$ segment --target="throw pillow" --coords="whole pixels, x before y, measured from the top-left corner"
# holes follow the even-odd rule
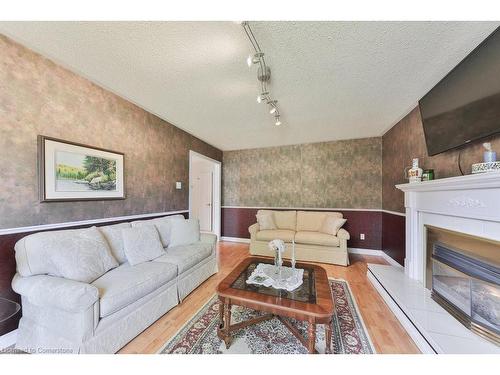
[[[273,230],[277,228],[273,218],[272,212],[263,212],[256,215],[257,221],[259,225],[259,229],[262,230]]]
[[[341,227],[345,224],[347,220],[343,218],[333,217],[335,216],[326,215],[321,228],[320,227],[320,232],[336,236]]]
[[[184,245],[188,245],[200,241],[200,232],[199,221],[196,219],[188,219],[186,220],[175,220],[171,221],[171,235],[169,247],[179,246]]]
[[[118,261],[121,264],[125,263],[127,260],[124,250],[124,247],[122,233],[122,229],[126,228],[130,228],[131,224],[129,223],[119,223],[121,224],[110,225],[97,228],[101,231],[101,232],[107,241],[111,251],[113,255]]]
[[[148,220],[135,221],[131,223],[133,227],[134,226],[154,225],[156,228],[158,230],[163,247],[167,247],[170,243],[171,231],[171,222],[174,220],[185,220],[184,215],[174,215],[170,216]]]
[[[165,253],[157,230],[153,225],[146,226],[126,228],[122,230],[125,254],[129,264],[133,266],[157,258]]]
[[[16,260],[19,256],[18,272],[23,276],[29,276],[39,274],[46,274],[86,283],[92,282],[111,269],[119,265],[113,256],[104,237],[96,227],[87,228],[85,229],[52,231],[54,232],[41,232],[26,237],[16,245]],[[27,263],[28,267],[22,265]]]

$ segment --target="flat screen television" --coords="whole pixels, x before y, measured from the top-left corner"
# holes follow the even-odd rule
[[[428,154],[432,156],[500,132],[500,28],[498,28],[418,102],[421,114]]]

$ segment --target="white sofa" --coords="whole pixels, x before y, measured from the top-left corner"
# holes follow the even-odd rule
[[[131,227],[131,222],[104,227],[37,233],[23,238],[15,245],[17,272],[12,282],[13,289],[21,295],[23,314],[20,322],[16,348],[32,353],[114,353],[172,308],[204,281],[218,271],[215,253],[216,235],[201,234],[199,241],[189,245],[165,248],[165,254],[153,260],[132,266],[126,261],[117,229]],[[71,246],[86,246],[96,239],[98,229],[119,265],[91,282],[83,282],[50,275],[55,263],[60,261],[56,253],[61,249],[61,240]],[[88,264],[88,260],[70,259],[67,268],[82,264]],[[151,224],[156,223],[165,224],[169,218],[151,220]],[[141,221],[138,225],[144,225],[148,221]],[[68,269],[68,273],[80,270]],[[86,248],[88,254],[93,250]]]
[[[281,239],[287,244],[284,257],[291,258],[291,242],[295,241],[296,260],[328,263],[346,266],[349,264],[349,260],[347,248],[347,240],[351,237],[345,229],[341,228],[335,236],[320,232],[320,230],[327,216],[332,216],[336,218],[343,218],[342,213],[337,212],[315,211],[281,211],[259,210],[257,215],[267,213],[272,215],[276,229],[261,230],[258,222],[249,227],[249,231],[251,239],[250,246],[251,255],[274,256],[268,245],[269,241],[276,239]]]

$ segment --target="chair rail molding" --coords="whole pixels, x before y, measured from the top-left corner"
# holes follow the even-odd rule
[[[154,217],[188,213],[188,209],[183,210],[167,211],[164,212],[139,214],[123,216],[84,220],[55,223],[51,224],[44,224],[22,227],[17,227],[0,229],[0,236],[8,234],[31,232],[36,232],[44,230],[61,229],[65,229],[76,226],[82,226],[94,224],[98,224],[110,222],[135,220],[138,219],[154,218]]]

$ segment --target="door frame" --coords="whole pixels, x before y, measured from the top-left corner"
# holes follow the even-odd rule
[[[204,155],[190,149],[189,154],[189,179],[188,184],[189,206],[189,217],[192,217],[192,183],[193,179],[192,172],[192,162],[193,158],[201,158],[211,162],[214,166],[212,193],[212,223],[213,233],[217,235],[218,239],[220,239],[221,233],[221,201],[222,187],[221,189],[222,166],[221,162]]]

